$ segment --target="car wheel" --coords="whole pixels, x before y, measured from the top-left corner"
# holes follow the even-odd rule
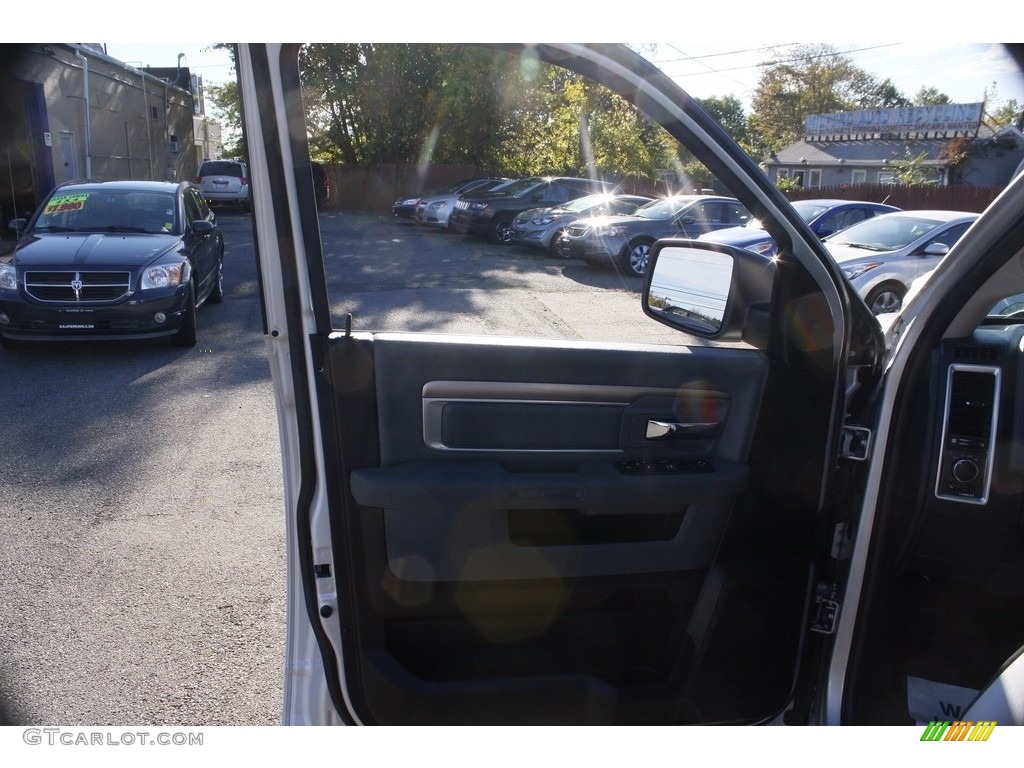
[[[554,233],[550,239],[549,250],[555,256],[565,257],[566,255],[562,248],[561,243],[566,236],[564,228]]]
[[[636,277],[642,277],[647,273],[652,243],[646,240],[632,242],[625,253],[624,265],[630,274]]]
[[[194,285],[193,283],[189,289],[183,324],[179,330],[171,337],[171,341],[172,345],[180,347],[195,347],[197,340],[196,303]]]
[[[491,233],[491,238],[494,242],[504,244],[510,242],[512,237],[512,221],[509,219],[499,219],[492,224]]]
[[[562,258],[572,258],[572,248],[567,234],[563,230],[558,237],[554,239],[553,244],[555,252]]]
[[[218,304],[222,302],[224,298],[223,265],[223,253],[221,253],[217,261],[214,286],[207,300],[213,304]]]
[[[876,287],[870,292],[865,300],[872,313],[876,315],[901,311],[903,297],[906,293],[906,288],[899,283],[885,283]]]

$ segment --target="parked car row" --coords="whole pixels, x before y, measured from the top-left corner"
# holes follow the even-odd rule
[[[736,199],[715,195],[678,195],[658,199],[617,193],[605,182],[571,177],[532,177],[515,181],[488,179],[465,180],[439,194],[398,199],[393,208],[394,215],[412,217],[419,223],[483,237],[497,243],[512,243],[543,250],[598,266],[610,266],[629,276],[642,277],[647,273],[651,248],[657,240],[669,237],[707,240],[744,248],[771,259],[779,247],[760,223]],[[795,211],[822,241],[875,315],[898,311],[912,281],[933,269],[976,218],[978,214],[946,211],[903,212],[894,206],[866,201],[831,199],[814,199],[794,202]]]

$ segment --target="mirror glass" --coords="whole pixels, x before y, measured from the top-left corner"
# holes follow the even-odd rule
[[[722,252],[692,248],[680,248],[668,246],[660,250],[651,278],[646,297],[646,310],[670,324],[693,328],[706,333],[714,333],[721,329],[732,275],[733,257]]]

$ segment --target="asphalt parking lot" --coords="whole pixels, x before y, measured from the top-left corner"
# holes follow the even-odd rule
[[[172,347],[163,342],[52,343],[13,353],[0,350],[0,399],[8,413],[2,429],[5,456],[0,481],[0,682],[4,707],[16,723],[100,724],[268,725],[278,722],[282,701],[285,605],[283,500],[275,407],[263,339],[250,216],[225,209],[217,212],[226,240],[226,301],[198,310],[199,342],[193,350]],[[542,253],[429,230],[386,216],[325,212],[321,227],[333,314],[339,328],[350,311],[355,330],[443,332],[607,341],[680,343],[681,336],[644,316],[639,308],[640,281]]]

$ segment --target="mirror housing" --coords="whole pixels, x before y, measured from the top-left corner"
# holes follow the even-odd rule
[[[774,261],[747,250],[712,242],[663,238],[652,247],[650,264],[642,295],[642,303],[645,314],[666,325],[699,337],[720,341],[743,341],[763,350],[767,345],[770,301],[776,273]]]
[[[945,244],[937,242],[932,242],[925,246],[922,252],[923,255],[932,256],[942,256],[949,252],[950,248]]]
[[[211,221],[199,219],[192,224],[192,232],[196,234],[202,234],[212,232],[215,228],[215,224]]]
[[[26,229],[28,220],[25,218],[15,218],[10,221],[8,227],[13,232],[20,234]]]

